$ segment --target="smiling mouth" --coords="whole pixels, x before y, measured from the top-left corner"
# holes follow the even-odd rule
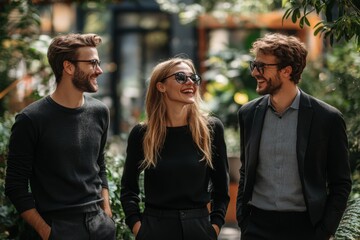
[[[187,94],[193,94],[195,91],[192,89],[184,89],[186,90],[182,90],[181,92]]]

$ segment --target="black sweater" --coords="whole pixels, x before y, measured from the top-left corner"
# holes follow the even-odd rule
[[[229,200],[228,189],[228,165],[223,126],[219,119],[211,118],[212,135],[213,159],[214,170],[205,165],[205,161],[200,161],[202,155],[194,143],[188,126],[178,127],[168,127],[165,142],[159,158],[156,167],[145,170],[144,178],[145,206],[160,209],[192,209],[205,207],[211,200],[211,211],[210,213],[211,223],[216,224],[220,227],[224,224],[224,219]],[[121,201],[126,217],[126,223],[132,229],[133,225],[141,219],[139,204],[140,200],[139,195],[139,176],[141,172],[139,166],[144,158],[144,154],[142,148],[143,139],[146,126],[138,124],[134,127],[130,134],[128,139],[127,154],[121,184]]]
[[[107,188],[106,172],[104,158],[104,147],[106,143],[109,120],[109,112],[106,106],[96,99],[86,96],[84,106],[74,109],[69,109],[57,104],[49,96],[30,105],[17,115],[15,123],[12,128],[12,134],[10,139],[5,188],[5,192],[20,213],[35,207],[40,212],[51,211],[90,204],[101,200],[101,188]],[[31,194],[28,189],[28,181],[30,181]]]

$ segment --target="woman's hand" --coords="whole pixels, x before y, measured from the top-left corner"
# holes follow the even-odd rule
[[[136,237],[138,233],[141,226],[141,222],[139,220],[138,223],[137,221],[133,227],[132,231],[135,237]]]
[[[215,224],[212,224],[213,228],[214,228],[217,235],[218,236],[220,232],[220,228]]]

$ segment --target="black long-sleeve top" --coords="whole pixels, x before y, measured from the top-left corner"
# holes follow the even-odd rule
[[[109,120],[109,112],[106,106],[96,99],[86,96],[84,105],[75,109],[66,108],[56,103],[49,96],[30,105],[17,115],[15,123],[12,128],[12,134],[10,139],[5,188],[5,192],[16,208],[21,213],[35,207],[40,213],[85,205],[101,201],[101,188],[108,188],[104,158],[104,148],[106,143]],[[30,181],[31,192],[27,189]]]
[[[228,189],[228,165],[225,141],[224,140],[224,128],[220,120],[211,117],[212,139],[212,158],[214,170],[205,164],[205,160],[201,161],[202,155],[195,144],[188,126],[176,127],[168,127],[165,142],[160,154],[161,157],[157,159],[156,167],[145,169],[144,176],[145,207],[150,207],[160,209],[188,209],[203,208],[211,201],[211,210],[210,215],[211,223],[220,227],[224,224],[224,220],[229,200]],[[121,201],[126,217],[126,223],[132,229],[134,224],[141,219],[141,215],[139,207],[139,177],[141,171],[140,165],[144,158],[143,147],[143,140],[146,126],[138,124],[131,131],[128,139],[127,154],[123,174],[121,181]]]

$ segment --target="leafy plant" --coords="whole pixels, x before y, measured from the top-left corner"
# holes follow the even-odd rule
[[[356,240],[360,239],[360,198],[358,198],[352,201],[351,201],[346,210],[341,221],[338,229],[335,235],[335,239],[338,240]]]
[[[283,3],[284,6],[288,5],[289,6],[283,16],[283,20],[291,17],[292,22],[295,23],[299,20],[299,25],[302,29],[306,25],[311,26],[307,16],[314,12],[318,15],[324,15],[325,19],[314,26],[315,31],[313,35],[324,34],[324,37],[330,39],[331,46],[335,41],[338,42],[342,39],[348,42],[353,38],[355,38],[358,44],[358,48],[360,48],[360,2],[357,0],[344,0],[340,1],[336,0],[314,0],[310,1],[306,0],[284,0]]]
[[[120,183],[122,175],[125,159],[124,154],[121,152],[111,150],[110,145],[118,149],[120,146],[125,145],[123,141],[117,138],[113,138],[113,139],[109,141],[108,146],[106,157],[109,187],[111,206],[113,214],[113,218],[116,224],[116,239],[129,240],[133,240],[134,238],[132,233],[128,227],[125,223],[125,214],[121,205],[120,198]],[[141,194],[140,196],[142,200],[144,196],[143,189],[143,174],[140,174],[140,180],[139,178]],[[144,208],[144,204],[140,202],[140,207],[143,211]]]
[[[0,239],[8,239],[6,238],[12,239],[21,229],[21,220],[15,208],[5,196],[4,194],[4,190],[6,163],[6,159],[8,151],[8,147],[10,132],[11,127],[14,122],[14,116],[6,112],[3,117],[0,117]]]
[[[123,210],[121,206],[120,197],[120,188],[121,172],[123,171],[124,159],[123,155],[116,155],[109,153],[107,153],[106,157],[108,177],[109,189],[111,205],[112,210],[113,214],[113,218],[116,224],[116,229],[117,239],[122,239],[127,240],[132,239],[132,234],[130,230],[125,223],[125,215]]]
[[[184,0],[156,0],[162,10],[166,12],[173,13],[178,13],[181,22],[185,24],[188,23],[195,22],[200,15],[205,14],[209,14],[219,19],[224,19],[230,15],[247,14],[256,12],[257,13],[268,12],[277,8],[281,8],[281,0],[264,0],[260,1],[246,0],[238,1],[240,0],[195,0],[190,3]]]
[[[40,90],[35,93],[37,94],[48,90],[47,85],[52,76],[51,70],[47,62],[46,55],[47,47],[51,37],[39,35],[40,31],[40,19],[38,11],[28,0],[10,0],[5,4],[0,4],[0,94],[0,117],[6,111],[7,101],[7,93],[14,89],[18,83],[22,82],[27,84],[28,88],[25,95],[30,95],[33,90]]]

